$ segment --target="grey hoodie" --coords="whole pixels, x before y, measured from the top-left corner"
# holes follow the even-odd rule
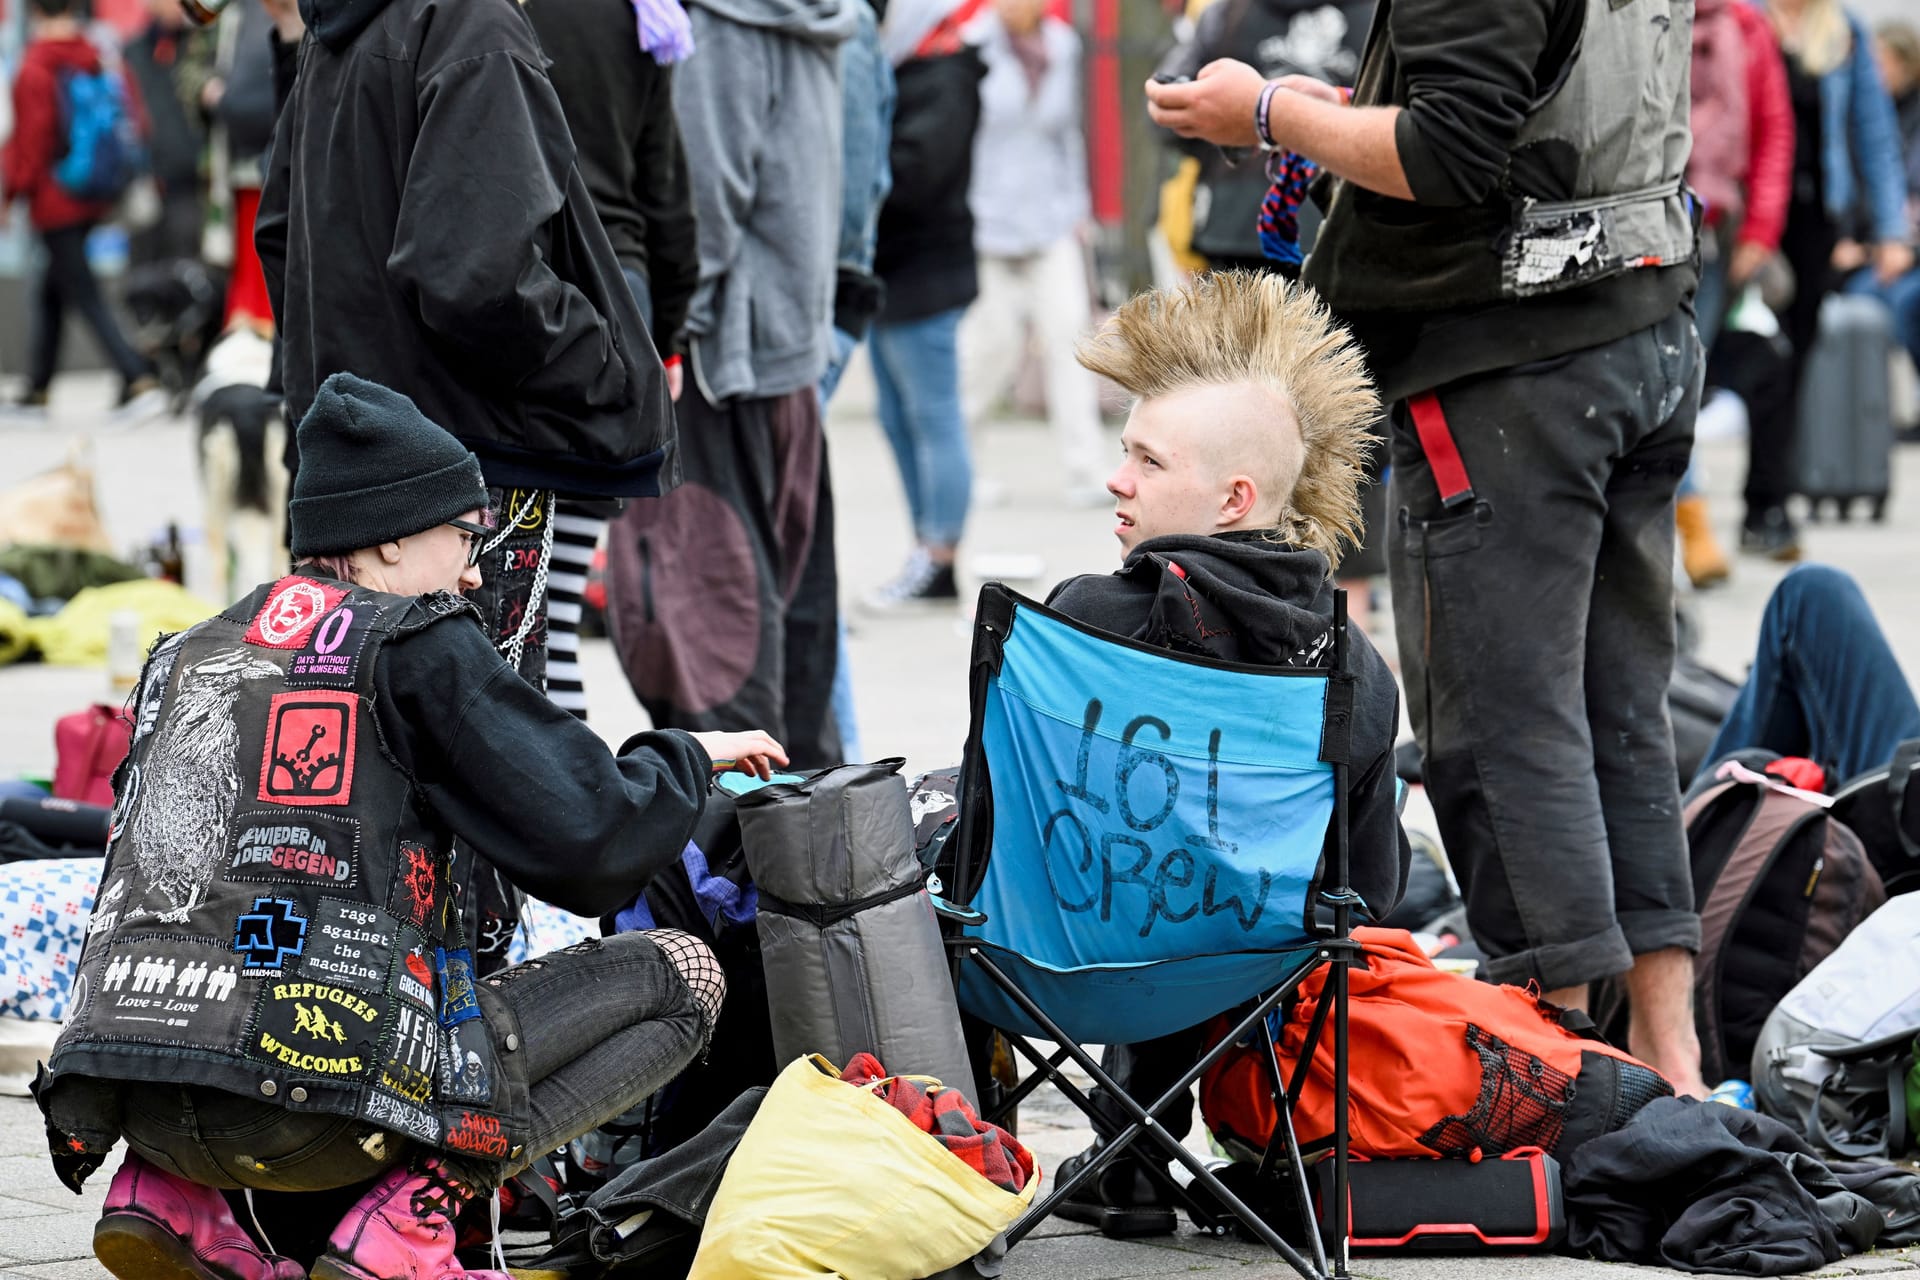
[[[674,105],[684,140],[698,230],[700,276],[687,321],[695,379],[709,401],[778,396],[817,382],[829,358],[839,216],[842,117],[838,47],[855,32],[858,0],[688,0],[697,53],[675,72]]]

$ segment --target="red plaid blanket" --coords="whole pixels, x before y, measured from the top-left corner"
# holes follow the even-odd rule
[[[842,1073],[841,1080],[861,1088],[883,1079],[888,1081],[874,1092],[984,1177],[1010,1193],[1019,1193],[1034,1176],[1034,1157],[1019,1141],[1000,1127],[982,1122],[960,1090],[943,1086],[931,1092],[918,1081],[901,1078],[887,1079],[887,1072],[873,1055],[862,1053],[855,1056]]]

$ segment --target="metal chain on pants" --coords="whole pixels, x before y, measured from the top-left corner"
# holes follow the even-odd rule
[[[525,643],[533,631],[546,590],[555,531],[553,490],[541,491],[526,491],[526,496],[501,524],[501,531],[483,547],[483,556],[500,546],[520,524],[531,509],[544,512],[544,525],[540,553],[529,597],[516,633],[498,645],[498,650],[517,671],[524,653]]]

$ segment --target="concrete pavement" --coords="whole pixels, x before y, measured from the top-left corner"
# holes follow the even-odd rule
[[[189,425],[164,420],[133,428],[103,428],[109,385],[101,378],[63,380],[50,422],[32,426],[0,421],[0,489],[64,458],[77,439],[90,436],[102,510],[116,546],[124,550],[176,520],[188,531],[198,526],[201,509]],[[956,613],[878,620],[850,611],[852,668],[867,758],[902,754],[910,771],[957,760],[966,726],[964,667],[969,642],[965,625]],[[1049,434],[1033,423],[990,426],[976,442],[980,470],[1001,493],[974,515],[964,565],[983,557],[1037,559],[1032,581],[1016,584],[1035,594],[1071,573],[1106,571],[1118,562],[1108,513],[1065,503]],[[47,1167],[38,1114],[25,1100],[0,1099],[0,1277],[96,1278],[105,1274],[90,1258],[89,1233],[108,1179],[103,1171],[80,1199],[58,1186]],[[843,595],[850,600],[889,577],[907,552],[907,526],[889,454],[870,413],[870,387],[854,374],[830,423]],[[1807,533],[1808,556],[1843,566],[1859,576],[1908,672],[1920,672],[1920,576],[1913,569],[1920,540],[1920,450],[1906,449],[1898,459],[1896,495],[1887,524],[1815,525]],[[1017,1280],[1100,1280],[1223,1271],[1252,1278],[1292,1274],[1254,1247],[1184,1234],[1164,1241],[1119,1243],[1055,1222],[1012,1255],[1007,1274]],[[53,718],[108,694],[103,671],[32,666],[0,667],[0,777],[51,769]],[[1732,584],[1697,599],[1705,660],[1733,674],[1744,671],[1762,604],[1783,569],[1742,559]],[[1355,1273],[1381,1280],[1599,1280],[1641,1269],[1549,1257],[1498,1259],[1360,1259]],[[646,724],[605,642],[588,642],[583,652],[595,728],[615,743]],[[1062,1104],[1035,1102],[1022,1109],[1022,1132],[1048,1169],[1087,1143],[1090,1134]],[[1702,447],[1722,536],[1733,534],[1743,449],[1716,442]],[[1920,1280],[1920,1253],[1857,1257],[1825,1274],[1896,1274]],[[1383,612],[1372,634],[1391,657],[1393,640]]]

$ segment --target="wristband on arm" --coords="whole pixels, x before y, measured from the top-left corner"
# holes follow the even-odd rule
[[[1264,85],[1258,99],[1255,114],[1255,128],[1260,147],[1266,151],[1271,152],[1279,149],[1271,133],[1269,118],[1269,110],[1272,99],[1279,86],[1279,80],[1269,80]]]

